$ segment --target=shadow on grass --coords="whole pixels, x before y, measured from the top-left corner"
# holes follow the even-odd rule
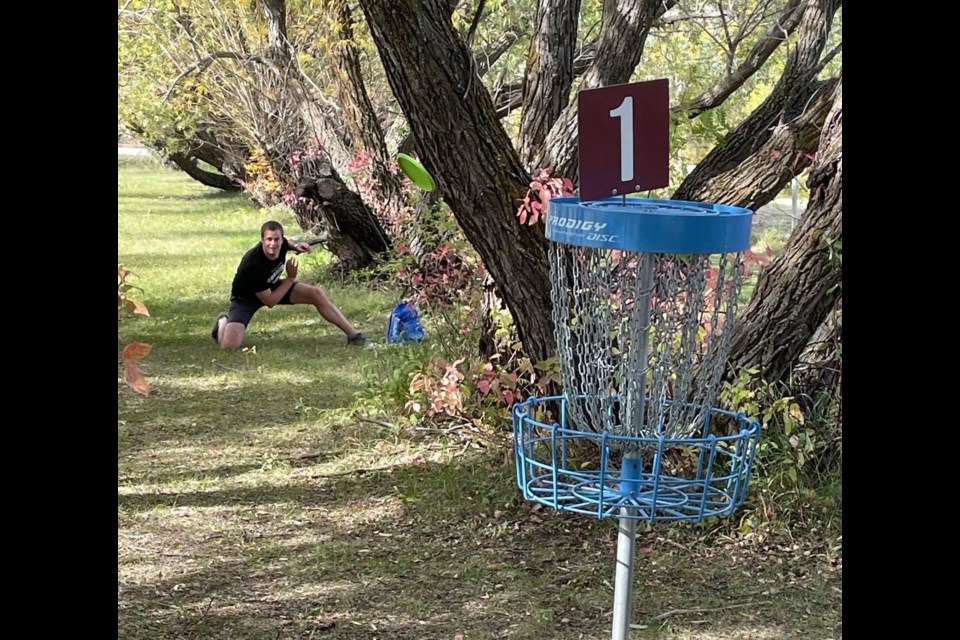
[[[313,479],[304,474],[286,486],[189,492],[176,495],[124,495],[119,498],[121,521],[134,520],[146,531],[162,522],[174,557],[190,557],[177,571],[162,571],[170,559],[139,557],[157,571],[156,578],[120,584],[121,610],[138,612],[121,620],[121,637],[140,638],[191,631],[205,637],[306,637],[322,628],[326,615],[338,616],[337,625],[322,638],[452,638],[459,632],[470,638],[603,638],[609,633],[615,534],[612,524],[561,514],[537,512],[513,500],[512,468],[481,454],[451,463],[410,465],[368,475]],[[635,620],[650,627],[634,637],[673,637],[691,624],[703,637],[822,638],[840,631],[838,602],[825,601],[803,586],[786,583],[775,567],[732,562],[728,555],[700,556],[646,541],[653,549],[638,556]],[[235,524],[207,528],[202,535],[190,524],[202,519],[223,520],[228,512]],[[715,609],[678,615],[662,628],[654,616],[676,609]],[[775,606],[763,592],[763,580],[780,585]]]
[[[411,435],[352,422],[339,425],[304,421],[294,408],[274,398],[290,394],[289,385],[245,383],[230,391],[190,392],[190,399],[156,397],[151,420],[130,423],[131,432],[121,447],[121,492],[118,496],[119,556],[118,637],[141,639],[187,635],[241,639],[326,637],[331,638],[472,638],[608,638],[616,533],[612,523],[536,509],[517,500],[513,467],[499,449],[470,453],[442,462],[403,463],[386,470],[331,475],[327,466],[360,452],[366,467],[380,464],[368,454]],[[637,562],[635,621],[649,628],[636,630],[633,637],[710,638],[834,638],[840,631],[840,599],[816,584],[819,579],[770,558],[736,557],[707,549],[678,550],[645,534]],[[303,461],[295,458],[304,449],[329,452]],[[411,440],[405,444],[429,452],[429,442]],[[663,625],[655,616],[683,608]],[[315,388],[330,389],[337,381],[325,378]],[[332,409],[350,405],[347,398],[327,405]],[[242,402],[257,397],[258,411]],[[328,616],[336,616],[336,627],[327,630]]]

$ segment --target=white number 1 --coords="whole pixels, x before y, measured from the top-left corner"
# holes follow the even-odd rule
[[[621,182],[633,181],[634,175],[633,157],[634,153],[633,126],[633,96],[626,96],[618,107],[609,112],[612,118],[620,118],[620,149],[621,171]]]

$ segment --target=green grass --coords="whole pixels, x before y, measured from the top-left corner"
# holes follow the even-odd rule
[[[614,524],[540,510],[519,500],[507,436],[467,428],[445,434],[413,427],[394,416],[363,416],[355,392],[374,383],[380,351],[348,348],[341,333],[305,306],[258,312],[251,325],[246,344],[257,351],[222,353],[208,337],[214,315],[226,308],[230,282],[241,254],[257,241],[259,225],[272,214],[255,210],[243,196],[219,194],[152,163],[128,162],[118,165],[118,261],[137,272],[151,318],[130,318],[119,324],[118,348],[134,339],[154,345],[142,366],[154,389],[145,398],[118,384],[118,638],[327,639],[464,639],[507,638],[596,639],[609,637],[616,536]],[[706,527],[655,527],[640,534],[633,638],[841,638],[842,571],[836,541],[816,538],[755,543],[728,540]],[[377,336],[397,293],[340,281],[321,282],[350,320]],[[298,230],[290,219],[282,220],[292,235]]]

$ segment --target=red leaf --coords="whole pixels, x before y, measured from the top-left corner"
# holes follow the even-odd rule
[[[491,385],[490,381],[485,379],[481,379],[477,384],[478,389],[480,390],[483,395],[487,395],[489,393]]]
[[[125,347],[123,351],[123,360],[130,362],[134,362],[142,359],[148,355],[152,348],[149,344],[138,342],[132,342]]]
[[[148,395],[151,387],[144,377],[136,362],[125,362],[125,383],[135,391],[143,395]]]
[[[149,312],[144,304],[138,301],[132,301],[134,306],[132,310],[134,313],[149,317]]]

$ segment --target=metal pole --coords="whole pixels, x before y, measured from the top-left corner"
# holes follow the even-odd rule
[[[619,525],[615,589],[612,640],[628,640],[629,636],[632,605],[633,567],[635,550],[636,528],[636,519],[620,518]],[[627,512],[625,507],[621,512]]]
[[[628,640],[631,616],[636,538],[636,519],[629,517],[634,508],[622,507],[619,521],[613,616],[612,640]],[[646,364],[649,347],[651,296],[653,284],[654,254],[644,253],[641,260],[640,295],[637,301],[639,318],[643,325],[634,348],[639,350],[638,361]],[[638,451],[625,453],[622,463],[621,477],[627,479],[621,485],[620,491],[635,496],[641,489],[639,480],[642,470],[642,456]],[[643,365],[637,387],[639,398],[627,398],[635,402],[639,401],[639,420],[635,426],[638,433],[643,428],[645,413],[645,389],[647,368]]]

